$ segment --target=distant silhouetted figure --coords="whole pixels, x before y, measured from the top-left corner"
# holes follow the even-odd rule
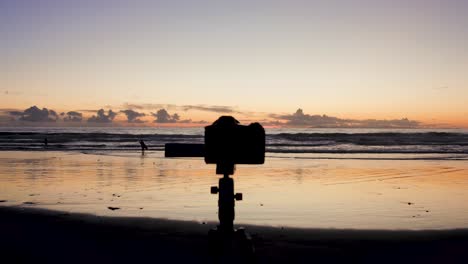
[[[44,147],[47,147],[48,145],[48,139],[46,138],[44,138]]]
[[[143,140],[139,140],[139,142],[141,146],[142,155],[144,155],[146,149],[147,151],[148,149],[148,148],[146,144],[145,144]]]

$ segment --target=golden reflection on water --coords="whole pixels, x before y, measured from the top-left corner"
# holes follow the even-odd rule
[[[236,223],[322,228],[410,229],[468,228],[468,206],[465,202],[468,197],[468,166],[465,161],[427,160],[327,160],[275,158],[268,158],[264,166],[238,166],[235,177],[236,191],[244,193],[244,201],[236,202]],[[143,157],[133,153],[115,153],[111,155],[100,155],[54,152],[0,152],[0,200],[7,200],[4,205],[34,206],[67,211],[93,213],[99,215],[132,216],[144,216],[203,221],[217,221],[217,197],[209,194],[209,187],[217,184],[218,176],[214,174],[215,166],[205,164],[202,159],[165,159],[159,152],[151,153]],[[121,208],[115,211],[108,210],[109,206]]]

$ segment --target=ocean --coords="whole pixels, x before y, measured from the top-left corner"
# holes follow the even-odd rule
[[[397,159],[468,159],[468,130],[460,129],[341,129],[273,128],[266,130],[266,149],[267,155],[278,157],[284,154],[288,157],[309,158],[333,158],[333,156],[317,154],[401,154],[390,156]],[[0,151],[10,150],[20,150],[31,151],[44,149],[44,139],[48,138],[48,145],[47,150],[68,151],[79,151],[85,153],[128,152],[135,151],[140,148],[138,141],[143,139],[152,151],[164,151],[164,143],[203,143],[204,128],[198,128],[2,128],[0,132]],[[353,155],[335,156],[335,158],[353,158]],[[379,158],[379,155],[374,155],[368,158]],[[389,158],[385,155],[380,155],[381,158]]]

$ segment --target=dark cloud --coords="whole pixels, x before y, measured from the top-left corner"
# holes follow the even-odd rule
[[[156,113],[152,112],[150,115],[156,118],[155,123],[180,123],[203,124],[207,124],[208,122],[204,120],[198,121],[192,121],[191,119],[187,119],[181,120],[178,114],[171,115],[167,112],[178,111],[189,111],[193,110],[197,111],[212,112],[220,114],[239,114],[246,115],[246,113],[238,111],[234,107],[228,106],[204,105],[186,105],[164,104],[140,104],[124,103],[122,107],[125,109],[146,110],[150,110],[159,109]]]
[[[33,106],[23,111],[10,111],[9,113],[11,117],[17,118],[21,121],[34,122],[53,122],[57,121],[58,117],[57,113],[53,110],[50,110],[46,108],[40,109],[36,106]]]
[[[11,116],[18,117],[23,115],[25,113],[21,111],[19,111],[13,110],[15,111],[10,111],[9,113]]]
[[[343,125],[347,120],[339,119],[335,117],[331,117],[324,115],[312,115],[304,114],[302,109],[298,109],[294,114],[290,115],[283,115],[277,116],[273,115],[272,117],[280,119],[287,120],[287,125],[298,126],[308,126],[329,127],[335,127]]]
[[[53,110],[49,110],[49,115],[55,118],[56,121],[58,117],[58,116],[57,112]]]
[[[144,113],[140,113],[130,109],[126,109],[128,110],[122,110],[121,112],[125,114],[127,118],[127,122],[130,123],[143,123],[146,122],[138,118],[147,115]]]
[[[420,122],[407,119],[407,118],[391,120],[385,120],[369,119],[365,120],[343,119],[335,117],[324,115],[314,115],[304,114],[303,109],[298,109],[294,114],[288,115],[281,115],[271,114],[270,117],[275,119],[286,120],[285,125],[294,126],[302,126],[322,128],[415,128],[420,126]]]
[[[113,119],[116,117],[117,113],[112,111],[113,110],[108,110],[108,111],[107,115],[104,110],[105,109],[101,109],[97,111],[96,115],[94,115],[88,119],[88,122],[99,123],[112,123]]]
[[[157,119],[153,121],[156,123],[173,123],[175,122],[169,114],[166,109],[161,109],[156,112],[158,113],[152,113],[150,114],[156,118]]]
[[[179,121],[180,117],[177,113],[171,116],[167,111],[166,109],[161,109],[156,112],[157,113],[152,113],[150,114],[156,118],[157,119],[153,121],[156,123],[175,123]]]
[[[81,122],[83,120],[83,116],[82,113],[74,111],[69,111],[68,113],[67,111],[65,118],[64,116],[63,121],[68,122]],[[60,114],[63,116],[66,114],[64,113]]]

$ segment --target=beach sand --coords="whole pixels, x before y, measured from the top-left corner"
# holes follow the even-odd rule
[[[19,207],[0,207],[0,254],[3,263],[141,263],[145,262],[160,263],[208,263],[212,262],[208,249],[208,231],[217,223],[205,223],[148,218],[96,216],[89,214],[67,213],[42,209]],[[321,229],[308,229],[255,226],[245,226],[252,237],[256,251],[255,258],[257,263],[330,263],[334,262],[351,263],[468,263],[468,229],[448,230],[412,231]]]

